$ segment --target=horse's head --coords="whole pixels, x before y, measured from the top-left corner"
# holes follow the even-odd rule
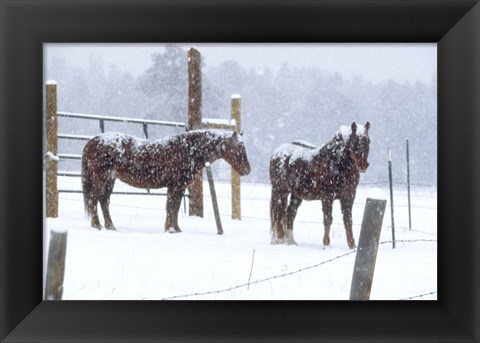
[[[358,171],[362,173],[365,172],[369,165],[368,160],[369,148],[370,140],[368,135],[368,131],[370,127],[370,123],[367,121],[363,126],[357,125],[354,121],[351,126],[351,132],[347,142],[347,147],[350,157],[354,163]]]
[[[227,161],[241,176],[247,175],[250,173],[251,169],[247,156],[244,142],[235,130],[232,135],[226,139],[222,147],[223,159]]]

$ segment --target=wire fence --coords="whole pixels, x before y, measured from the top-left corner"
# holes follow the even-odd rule
[[[406,298],[398,299],[401,300],[410,300],[419,299],[432,295],[437,295],[438,292],[437,291],[433,291],[431,292],[425,293],[418,295]]]
[[[357,253],[357,251],[364,250],[369,250],[384,244],[391,244],[393,241],[383,241],[376,244],[376,245],[364,248],[357,248],[345,253],[313,265],[298,269],[297,270],[256,280],[252,282],[248,282],[230,287],[222,289],[184,294],[162,298],[161,300],[170,300],[181,299],[211,295],[214,295],[229,292],[239,289],[256,285],[266,282],[287,277],[304,272],[305,271],[318,268],[329,263],[331,263]],[[437,240],[433,239],[418,239],[414,240],[396,240],[395,243],[415,243],[422,242],[437,243]],[[433,291],[431,292],[413,296],[407,298],[399,299],[397,300],[411,300],[425,297],[429,295],[433,295],[437,293],[437,291]]]
[[[240,200],[247,202],[255,202],[264,203],[267,211],[268,209],[270,198],[261,192],[254,195],[244,191]],[[411,206],[412,209],[437,211],[436,200],[434,204],[428,203],[412,203]],[[424,231],[417,227],[407,227],[399,225],[395,225],[396,230],[415,232],[432,236],[436,236],[435,233]],[[231,199],[231,195],[228,189],[226,192],[225,187],[217,187],[216,192],[217,199],[227,201]],[[62,178],[62,185],[72,188],[80,187],[79,180],[69,177]],[[142,207],[137,207],[133,205],[117,204],[113,200],[110,205],[114,207],[133,208],[148,210],[158,210],[159,208],[142,205]],[[251,220],[266,221],[270,221],[269,215],[261,216],[249,214],[242,214],[242,218]],[[302,224],[320,224],[324,223],[321,215],[318,220],[309,220],[297,218],[295,223]],[[246,186],[269,188],[269,184],[257,183],[245,183]],[[407,208],[409,205],[396,202],[394,205],[395,208]],[[357,201],[354,203],[354,207],[361,207],[365,205],[365,201]],[[204,193],[205,202],[209,203],[210,194]],[[62,196],[62,199],[74,201],[79,201],[78,199]],[[230,218],[230,214],[220,213],[220,217],[226,218]],[[214,216],[213,212],[204,209],[204,214]],[[332,225],[344,225],[339,221],[334,221]],[[360,227],[362,224],[353,223],[353,227]],[[385,228],[391,229],[392,225],[384,224]],[[228,183],[219,181],[218,184],[226,184]],[[134,194],[132,191],[124,193],[127,194]],[[64,194],[68,194],[68,191],[64,191]],[[135,195],[142,195],[141,192]],[[117,193],[122,195],[122,192]]]
[[[121,204],[117,204],[111,201],[110,206],[112,207],[127,208],[147,210],[156,211],[160,209],[158,207],[140,206]],[[398,230],[413,232],[433,236],[438,236],[434,233],[420,230],[412,227],[412,228],[405,227],[403,226],[395,225],[395,229]],[[242,218],[251,220],[255,220],[269,222],[271,218],[258,216],[246,215],[242,214]],[[303,224],[323,224],[322,217],[319,217],[319,220],[315,221],[311,220],[297,219],[294,223]],[[61,199],[67,200],[71,201],[82,202],[83,200],[65,196],[61,196]],[[333,221],[331,225],[338,226],[343,225],[343,223],[338,221]],[[204,214],[207,215],[214,216],[213,212],[204,209]],[[220,217],[227,218],[231,218],[230,214],[224,214],[220,213]],[[352,226],[356,227],[360,227],[362,225],[357,223],[352,223]],[[217,198],[229,200],[231,198],[217,196]],[[386,224],[382,226],[389,229],[393,226]],[[131,195],[129,194],[133,194],[129,192],[124,194]],[[65,195],[69,193],[64,191]],[[144,195],[139,193],[135,195]],[[204,197],[210,197],[205,194]],[[358,204],[359,207],[363,204]],[[247,199],[242,198],[243,201]],[[396,208],[399,205],[395,205]],[[415,208],[414,206],[411,207]]]
[[[186,299],[194,297],[202,297],[212,295],[216,295],[241,289],[250,287],[270,281],[274,280],[278,280],[310,270],[316,269],[326,265],[345,258],[356,253],[360,249],[355,249],[321,262],[292,271],[259,279],[225,288],[200,292],[196,292],[171,296],[160,299],[165,300]],[[421,242],[437,243],[436,234],[429,232],[414,229],[400,228],[397,225],[396,229],[401,229],[407,232],[414,232],[433,236],[432,239],[400,239],[394,241],[397,243],[402,243],[411,244]],[[131,208],[155,211],[159,211],[160,207],[148,206],[138,206],[127,204],[119,204],[111,203],[111,206],[125,208]],[[437,294],[437,290],[429,292],[398,299],[399,300],[410,300],[423,299]],[[244,216],[242,218],[265,221],[269,221],[269,218],[252,216]],[[70,196],[62,196],[64,200],[81,202],[82,201],[78,196],[74,197]],[[311,224],[317,224],[321,225],[321,215],[318,221],[299,221],[299,223],[303,222]],[[391,239],[378,243],[379,246],[392,243]],[[213,212],[205,211],[205,214],[213,216]],[[225,214],[221,216],[228,218],[230,216]],[[352,224],[360,228],[361,224]],[[392,228],[388,225],[384,225],[385,228]],[[340,222],[336,223],[333,224],[343,225]]]
[[[62,184],[66,185],[73,186],[79,190],[81,185],[80,182],[79,173],[71,172],[67,172],[59,171],[57,175],[65,177],[62,181]],[[242,201],[247,201],[270,202],[270,196],[262,196],[257,194],[254,196],[245,191],[244,191],[242,195]],[[437,210],[436,204],[415,203],[411,205],[412,208]],[[269,184],[254,182],[244,182],[245,186],[261,187],[270,188]],[[217,198],[227,200],[231,199],[231,195],[226,192],[222,192],[221,188],[217,193]],[[229,180],[220,180],[215,178],[215,182],[218,184],[226,184],[230,182]],[[400,203],[396,203],[394,207],[407,208],[409,204]],[[364,183],[359,184],[360,187],[364,186]],[[209,195],[205,193],[204,197],[209,197]],[[128,188],[132,187],[127,186]]]

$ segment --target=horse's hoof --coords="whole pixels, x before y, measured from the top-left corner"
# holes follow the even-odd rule
[[[288,245],[294,245],[298,246],[297,242],[295,240],[291,239],[292,240],[287,240],[286,243]]]
[[[113,226],[106,226],[106,228],[107,230],[116,231],[116,227],[112,225]]]
[[[166,232],[174,234],[172,233],[178,233],[182,232],[182,230],[178,228],[174,228],[170,227],[170,228],[165,229],[165,233]]]
[[[349,249],[351,249],[352,250],[356,248],[356,245],[354,240],[352,239],[348,240],[347,241],[347,245],[348,243]]]
[[[298,245],[295,241],[293,235],[293,231],[291,230],[286,230],[285,235],[286,244],[289,245]]]
[[[284,244],[285,242],[285,238],[278,238],[274,239],[271,243],[273,245],[277,245]]]
[[[92,224],[91,227],[100,231],[103,227],[102,226],[101,224]]]

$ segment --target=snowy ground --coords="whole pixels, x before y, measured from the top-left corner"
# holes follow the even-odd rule
[[[85,218],[81,194],[60,193],[59,218],[46,220],[47,235],[50,229],[68,229],[68,237],[63,299],[68,300],[104,300],[213,299],[244,300],[269,299],[348,300],[356,251],[350,251],[347,245],[338,202],[334,204],[330,247],[324,250],[322,245],[323,229],[321,205],[319,201],[303,202],[296,217],[294,233],[298,246],[270,246],[269,197],[271,188],[267,185],[242,183],[242,221],[230,220],[230,185],[225,183],[215,183],[224,233],[218,236],[213,213],[208,185],[204,183],[205,218],[189,217],[184,211],[183,203],[178,221],[184,233],[174,234],[164,233],[165,209],[165,196],[139,196],[111,195],[111,214],[118,231],[100,231],[90,228]],[[394,189],[394,214],[397,244],[393,250],[389,200],[383,224],[371,295],[372,300],[396,300],[413,298],[417,300],[437,300],[437,193],[435,188],[417,188],[412,189],[412,230],[408,229],[407,193],[405,189]],[[372,188],[359,186],[353,211],[354,237],[358,241],[366,197]],[[59,189],[80,189],[79,178],[59,177]],[[117,181],[116,192],[126,187]],[[389,199],[388,188],[382,192]]]

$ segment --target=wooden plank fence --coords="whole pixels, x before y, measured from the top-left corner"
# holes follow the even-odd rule
[[[105,122],[116,122],[142,125],[144,137],[149,140],[149,126],[162,126],[180,128],[188,130],[203,129],[217,129],[236,130],[239,134],[241,130],[240,95],[233,95],[231,101],[231,119],[214,119],[202,118],[201,109],[201,57],[200,52],[193,48],[188,51],[189,63],[189,95],[188,119],[187,124],[179,122],[108,116],[60,111],[57,110],[57,85],[55,81],[46,81],[46,107],[45,111],[46,121],[46,154],[45,158],[46,178],[46,216],[53,218],[58,217],[58,192],[73,193],[81,193],[81,191],[58,189],[57,176],[80,177],[80,172],[70,172],[58,171],[58,160],[81,160],[81,154],[58,153],[58,139],[86,141],[94,136],[58,133],[58,117],[64,118],[90,120],[98,121],[101,133],[105,133]],[[189,189],[184,198],[189,198],[189,214],[203,217],[203,180],[202,172]],[[240,192],[240,176],[232,169],[232,219],[241,219]],[[116,191],[111,194],[148,195],[157,195],[166,196],[166,192],[153,192],[149,191],[133,192],[120,192]]]

